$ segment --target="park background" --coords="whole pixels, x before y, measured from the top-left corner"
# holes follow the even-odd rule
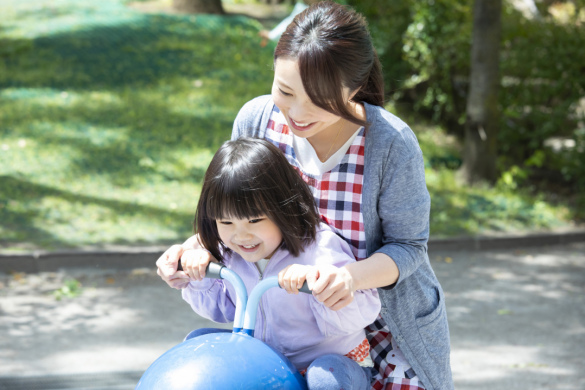
[[[192,221],[203,174],[216,148],[230,137],[232,122],[242,104],[254,97],[271,92],[273,42],[262,40],[258,32],[272,27],[293,9],[290,1],[222,0],[222,14],[194,14],[177,11],[171,0],[149,1],[103,0],[0,0],[0,251],[7,252],[162,245],[180,242],[192,233]],[[427,184],[431,195],[431,237],[496,236],[567,230],[582,225],[585,215],[585,7],[584,1],[502,1],[499,62],[497,178],[468,185],[459,175],[463,161],[467,98],[469,91],[473,21],[473,0],[346,0],[366,16],[386,75],[387,109],[405,120],[418,136],[425,158]]]

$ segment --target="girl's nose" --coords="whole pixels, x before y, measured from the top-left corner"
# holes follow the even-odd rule
[[[236,230],[234,236],[236,240],[240,241],[244,241],[251,238],[253,236],[252,235],[247,229],[243,228],[240,228]]]

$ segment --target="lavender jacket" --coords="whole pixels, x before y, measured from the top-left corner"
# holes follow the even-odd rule
[[[258,310],[254,333],[254,337],[260,339],[285,355],[299,370],[307,368],[311,362],[321,355],[329,353],[346,354],[359,345],[365,338],[364,328],[376,319],[381,307],[376,289],[356,291],[352,304],[336,312],[327,308],[310,294],[288,294],[284,289],[272,288],[263,295]],[[322,224],[317,234],[316,242],[307,247],[298,257],[293,257],[288,251],[280,249],[273,255],[264,272],[264,277],[277,276],[280,271],[291,264],[313,265],[318,264],[330,264],[340,267],[355,261],[349,245],[326,225]],[[233,321],[235,312],[235,291],[229,282],[215,279],[205,279],[200,282],[191,282],[187,288],[183,289],[182,296],[199,315],[213,321],[223,323]],[[234,253],[224,260],[224,264],[230,269],[235,271],[243,280],[249,293],[260,280],[261,276],[255,264],[245,261],[238,254]]]
[[[382,307],[381,313],[397,343],[427,390],[450,390],[454,388],[450,364],[450,339],[443,291],[430,265],[427,250],[429,230],[430,197],[426,186],[423,157],[415,135],[409,127],[397,117],[380,107],[363,103],[366,110],[367,128],[365,140],[365,160],[362,202],[368,257],[377,252],[385,253],[396,262],[400,275],[396,284],[379,290]],[[234,123],[232,140],[243,136],[263,138],[274,104],[269,94],[252,100],[243,106]]]

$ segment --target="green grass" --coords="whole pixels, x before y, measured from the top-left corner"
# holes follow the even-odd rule
[[[123,0],[27,0],[0,0],[0,248],[17,250],[34,248],[51,249],[113,244],[150,245],[181,241],[191,233],[191,224],[203,174],[214,151],[230,136],[233,119],[244,102],[257,95],[269,93],[272,80],[272,45],[262,48],[257,33],[263,27],[256,21],[238,16],[193,16],[142,14],[125,7]],[[506,189],[471,189],[457,185],[452,170],[458,163],[458,146],[448,140],[443,131],[413,119],[411,123],[419,138],[427,161],[427,179],[432,198],[432,235],[443,236],[552,227],[566,223],[563,209]]]

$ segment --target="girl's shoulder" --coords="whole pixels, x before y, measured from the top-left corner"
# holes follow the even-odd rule
[[[307,248],[306,252],[312,252],[312,255],[321,254],[328,256],[333,252],[350,257],[352,259],[354,259],[354,255],[350,246],[334,229],[322,221],[317,228],[317,233],[315,242]]]

